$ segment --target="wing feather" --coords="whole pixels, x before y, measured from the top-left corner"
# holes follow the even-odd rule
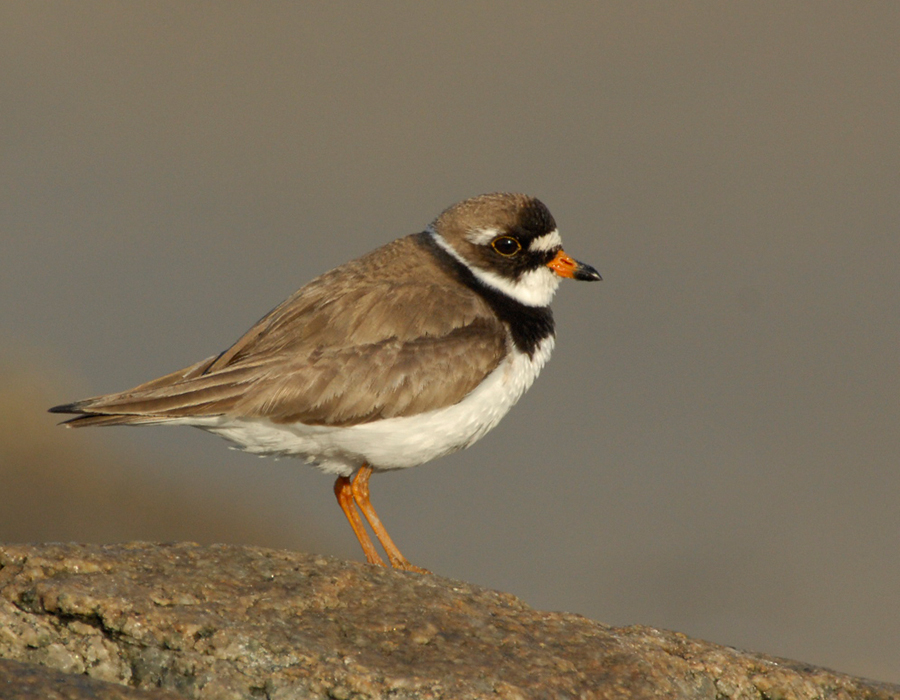
[[[66,422],[72,426],[142,424],[183,418],[231,415],[268,418],[274,422],[345,426],[387,418],[412,415],[457,403],[499,365],[507,351],[507,330],[479,296],[447,277],[414,235],[394,242],[315,279],[261,319],[224,353],[125,391],[52,408],[54,412],[83,414]]]

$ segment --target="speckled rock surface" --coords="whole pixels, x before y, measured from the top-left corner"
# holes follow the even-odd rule
[[[123,545],[0,545],[0,657],[144,689],[164,688],[189,698],[336,698],[712,698],[839,698],[900,699],[900,687],[870,682],[789,661],[747,653],[647,627],[612,628],[576,615],[536,611],[512,596],[437,577],[401,572],[298,553],[237,546],[159,545],[140,543]]]
[[[85,675],[67,674],[47,667],[0,659],[0,697],[4,700],[181,700],[183,696],[162,690],[140,690],[113,683],[97,680]]]

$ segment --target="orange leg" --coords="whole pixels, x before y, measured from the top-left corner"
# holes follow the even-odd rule
[[[341,475],[334,484],[334,491],[338,502],[349,522],[365,554],[367,561],[371,564],[386,566],[376,549],[366,530],[354,503],[353,487],[349,478]]]
[[[422,573],[431,573],[424,569],[411,564],[402,554],[392,540],[387,532],[370,501],[368,483],[373,471],[369,465],[364,463],[357,473],[352,482],[352,496],[365,517],[385,551],[391,564],[394,568]]]

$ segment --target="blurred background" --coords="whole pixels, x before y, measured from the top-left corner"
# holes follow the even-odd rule
[[[439,574],[513,592],[538,608],[576,612],[612,625],[643,624],[900,683],[900,125],[900,5],[894,2],[726,3],[250,3],[4,2],[0,13],[0,539],[7,541],[185,540],[258,544],[363,559],[332,493],[332,480],[299,462],[266,460],[230,450],[219,438],[183,428],[64,431],[45,410],[51,405],[132,386],[223,350],[261,315],[315,275],[429,223],[447,204],[485,191],[524,191],[542,198],[556,216],[568,253],[599,268],[605,281],[597,285],[565,284],[557,295],[558,348],[541,378],[499,427],[473,448],[426,466],[373,479],[373,502],[405,555]]]

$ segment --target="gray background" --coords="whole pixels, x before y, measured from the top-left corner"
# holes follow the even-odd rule
[[[466,196],[502,189],[540,196],[556,215],[569,254],[597,266],[606,279],[599,285],[566,284],[557,296],[558,346],[541,379],[499,428],[472,449],[418,469],[373,479],[373,501],[406,556],[437,573],[511,591],[537,607],[579,612],[607,623],[652,625],[900,683],[900,352],[900,204],[900,6],[896,3],[389,3],[59,3],[4,2],[0,7],[0,396],[1,540],[185,539],[266,544],[362,558],[324,476],[300,464],[229,452],[218,438],[185,429],[62,431],[44,410],[54,403],[125,388],[218,352],[305,280],[398,236],[420,230],[444,207]]]

